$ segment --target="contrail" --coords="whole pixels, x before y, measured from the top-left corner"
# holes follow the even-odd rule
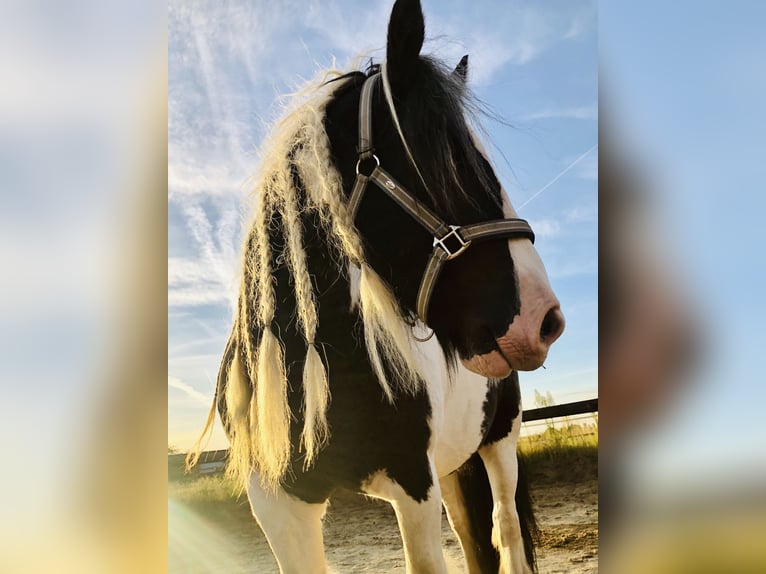
[[[177,378],[172,376],[168,376],[168,386],[182,391],[189,397],[198,401],[208,406],[210,402],[210,397],[208,397],[196,390],[194,388]]]
[[[542,188],[536,192],[521,205],[518,208],[519,210],[525,206],[537,197],[557,181],[571,169],[598,147],[598,142],[578,157],[565,168]]]

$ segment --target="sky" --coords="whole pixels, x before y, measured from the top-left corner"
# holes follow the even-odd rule
[[[762,64],[766,43],[762,28],[766,7],[762,2],[702,3],[672,3],[650,0],[639,3],[608,1],[599,3],[602,104],[610,109],[610,126],[650,183],[645,186],[660,243],[683,283],[686,299],[697,312],[702,345],[698,364],[683,392],[637,443],[629,474],[649,492],[687,492],[693,485],[712,483],[736,490],[747,480],[766,485],[766,427],[762,423],[766,392],[761,358],[766,347],[763,324],[766,283],[763,248],[766,243],[764,184],[766,177],[764,130],[766,123],[766,70]]]
[[[240,244],[248,213],[248,179],[257,169],[257,147],[282,108],[283,96],[328,67],[346,68],[360,55],[380,60],[384,54],[386,29],[392,2],[312,1],[207,1],[188,3],[170,0],[168,20],[168,442],[182,451],[190,447],[201,429],[213,395],[218,366],[230,330],[238,276]],[[598,83],[596,2],[588,1],[530,2],[483,2],[480,11],[473,2],[423,1],[427,37],[423,52],[433,54],[453,65],[469,53],[469,84],[479,98],[511,125],[486,120],[495,169],[520,216],[529,220],[537,236],[536,244],[568,322],[566,331],[550,353],[544,369],[520,376],[525,407],[534,407],[534,391],[550,392],[558,404],[597,396],[597,161]],[[223,448],[227,444],[219,428],[209,448]]]

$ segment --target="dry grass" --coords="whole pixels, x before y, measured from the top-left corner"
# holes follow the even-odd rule
[[[246,501],[245,495],[236,481],[223,473],[205,476],[188,475],[179,480],[168,482],[168,497],[187,506],[199,508],[218,505],[222,503],[239,504]]]
[[[551,422],[543,433],[521,437],[519,441],[519,453],[528,472],[530,482],[577,482],[597,478],[598,454],[598,424],[565,424],[557,429]]]

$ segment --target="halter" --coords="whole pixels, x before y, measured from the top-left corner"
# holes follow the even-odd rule
[[[496,237],[519,238],[528,238],[534,243],[535,235],[526,220],[516,218],[500,219],[462,226],[449,225],[436,215],[395,180],[387,171],[380,167],[380,160],[374,153],[371,130],[372,110],[372,93],[379,76],[377,72],[368,78],[363,85],[359,110],[359,158],[356,165],[356,178],[348,206],[351,217],[354,221],[368,183],[372,181],[433,236],[433,249],[420,282],[416,307],[419,318],[425,323],[430,299],[444,263],[463,254],[474,242]]]

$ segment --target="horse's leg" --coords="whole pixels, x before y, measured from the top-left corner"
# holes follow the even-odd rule
[[[519,475],[517,455],[516,451],[520,426],[520,417],[514,422],[512,432],[501,439],[480,448],[479,453],[485,464],[494,500],[492,541],[500,554],[500,573],[505,574],[528,574],[533,571],[526,557],[522,527],[516,504],[516,493]]]
[[[446,574],[446,565],[441,544],[441,497],[438,482],[429,493],[429,498],[424,501],[416,501],[405,494],[392,502],[396,515],[402,537],[408,574]]]
[[[459,469],[445,477],[440,478],[442,497],[452,529],[459,539],[466,561],[469,574],[480,574],[497,573],[499,568],[499,555],[492,542],[492,521],[493,503],[491,490],[484,464],[478,455],[474,454]]]
[[[288,494],[280,488],[277,493],[266,492],[261,486],[260,477],[254,473],[247,488],[248,496],[253,514],[261,527],[277,560],[281,574],[305,574],[309,572],[319,574],[327,572],[324,551],[322,529],[322,520],[328,503],[314,504],[304,502]]]
[[[464,500],[457,479],[457,470],[446,477],[439,478],[443,503],[445,507],[451,528],[458,538],[468,567],[469,574],[481,573],[475,550],[475,546],[470,531],[470,520]]]
[[[416,500],[409,496],[401,486],[387,477],[384,472],[380,472],[365,484],[363,489],[365,493],[389,501],[392,505],[395,511],[404,546],[407,574],[446,574],[447,570],[441,544],[441,491],[437,480],[429,489],[425,500]],[[431,476],[435,476],[433,465],[431,466]]]

